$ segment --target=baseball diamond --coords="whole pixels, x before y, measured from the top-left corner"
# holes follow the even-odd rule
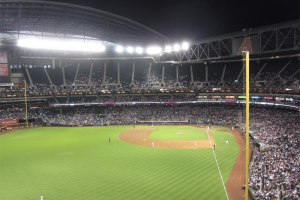
[[[0,0],[0,200],[93,200],[187,200],[300,200],[300,46],[299,1],[208,1],[156,1],[42,0]]]

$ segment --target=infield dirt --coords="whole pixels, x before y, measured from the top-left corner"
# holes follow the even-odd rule
[[[154,142],[155,148],[168,148],[187,149],[210,148],[211,148],[211,144],[210,144],[209,140],[153,140],[148,138],[148,137],[153,131],[157,130],[156,128],[152,129],[152,128],[147,129],[143,128],[141,129],[137,129],[135,130],[133,129],[122,132],[119,136],[120,139],[127,142],[138,145],[151,147],[152,143],[153,142]],[[210,133],[209,133],[213,146],[215,143]],[[195,143],[196,141],[196,145],[195,147]]]

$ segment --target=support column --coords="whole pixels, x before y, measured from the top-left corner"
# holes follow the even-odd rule
[[[257,80],[256,79],[264,68],[267,64],[267,61],[261,68],[255,77],[253,81]]]
[[[52,69],[55,69],[55,59],[52,59]]]
[[[300,71],[300,69],[298,69],[294,74],[289,77],[291,78],[295,75]]]
[[[33,84],[30,74],[27,67],[26,69],[25,67],[25,70],[26,72],[31,86],[33,86]]]
[[[150,82],[150,78],[151,70],[152,63],[150,61],[149,65],[148,76],[148,84]]]
[[[118,61],[118,69],[117,74],[118,72],[117,76],[118,80],[117,79],[117,84],[120,84],[120,63]]]
[[[105,84],[105,83],[106,79],[105,81],[106,77],[106,71],[107,63],[105,63],[104,66],[103,81],[103,84]]]
[[[93,66],[94,62],[92,62],[91,65],[89,77],[88,82],[89,86],[91,82],[92,70],[93,72]]]
[[[65,76],[65,67],[62,67],[62,71],[63,79],[63,85],[66,85]]]
[[[280,76],[280,74],[291,62],[291,60],[289,60],[289,62],[275,75],[277,76],[274,76],[270,82],[272,82],[279,74]]]
[[[194,82],[193,75],[193,68],[191,64],[190,68],[191,80],[191,82]]]
[[[132,71],[132,78],[131,83],[134,84],[134,80],[135,66],[135,62],[133,62]]]
[[[80,66],[80,62],[78,62],[78,63],[75,75],[74,79],[74,83],[76,86],[76,81],[78,73]]]
[[[208,65],[205,66],[206,68],[205,74],[206,72],[205,78],[205,82],[208,82]]]
[[[53,85],[52,81],[48,73],[46,68],[44,68],[44,71],[47,77],[50,84],[51,85]]]
[[[164,83],[164,78],[165,66],[163,66],[162,71],[162,83]]]
[[[221,80],[222,83],[224,79],[224,77],[226,70],[227,65],[225,63],[223,70]]]
[[[178,82],[178,75],[179,77],[178,72],[178,64],[176,67],[176,82]]]
[[[245,68],[245,66],[244,64],[237,78],[238,81],[240,77]]]

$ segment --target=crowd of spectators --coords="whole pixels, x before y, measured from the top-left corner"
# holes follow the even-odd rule
[[[298,113],[288,112],[283,112],[280,110],[275,110],[257,109],[257,112],[253,112],[251,115],[251,129],[254,135],[260,140],[260,144],[255,146],[255,149],[251,166],[251,176],[249,182],[250,187],[254,194],[259,199],[271,199],[280,196],[280,199],[287,199],[296,200],[300,198],[300,122],[300,117]]]
[[[249,186],[256,199],[269,200],[275,198],[296,200],[300,198],[300,116],[298,112],[285,109],[254,106],[250,109],[250,125],[251,135],[257,138],[251,140],[254,150],[253,156],[250,168],[251,170],[249,181]],[[65,125],[72,125],[76,126],[81,125],[105,124],[110,125],[137,124],[146,123],[163,124],[174,123],[178,124],[184,122],[187,124],[201,124],[232,125],[238,127],[244,135],[245,133],[244,117],[245,115],[243,106],[221,104],[217,105],[208,104],[202,105],[174,105],[149,105],[115,106],[60,108],[31,109],[28,113],[29,118],[41,118],[49,123]],[[0,119],[25,119],[25,111],[21,109],[16,110],[0,110]]]
[[[5,119],[23,119],[23,121],[26,117],[26,114],[25,109],[20,108],[22,109],[17,108],[19,109],[10,109],[0,110],[0,120]],[[29,109],[28,112],[28,118],[32,119],[36,119],[36,118],[40,117],[41,113],[41,110],[39,109]]]
[[[54,73],[61,73],[57,76],[49,74],[50,79],[53,79],[53,84],[60,83],[60,85],[56,85],[56,87],[51,87],[48,78],[41,78],[40,75],[45,77],[45,71],[43,70],[38,73],[34,72],[34,69],[29,70],[29,75],[31,73],[32,85],[30,85],[29,77],[25,76],[32,91],[46,92],[53,91],[62,91],[66,90],[71,91],[81,90],[90,91],[99,91],[103,90],[116,91],[148,90],[159,89],[172,90],[170,89],[189,90],[198,88],[200,87],[191,85],[191,78],[186,74],[189,74],[188,66],[184,74],[177,75],[178,77],[169,75],[162,77],[159,71],[151,71],[150,76],[145,72],[143,77],[138,77],[136,76],[132,83],[128,78],[124,80],[124,74],[121,73],[120,82],[116,81],[116,76],[111,75],[106,75],[104,82],[103,77],[103,66],[96,65],[92,68],[88,67],[80,67],[76,77],[74,72],[72,73],[71,67],[75,68],[77,66],[70,66],[66,74],[64,88],[63,85],[62,80],[56,82],[56,79],[62,79],[62,71],[58,70]],[[297,60],[293,60],[282,72],[282,70],[288,60],[282,60],[277,63],[274,61],[267,65],[270,67],[261,71],[251,71],[250,77],[251,85],[251,89],[274,90],[284,90],[288,89],[293,90],[299,90],[300,81],[299,80],[299,71],[297,74],[297,67],[299,64]],[[199,88],[204,89],[220,88],[226,90],[243,89],[245,84],[244,75],[240,72],[241,68],[237,65],[232,67],[228,66],[225,72],[225,77],[219,72],[211,72],[211,69],[215,71],[224,66],[210,66],[213,68],[208,67],[208,77],[204,77],[203,74],[194,73],[194,82],[206,82]],[[262,68],[261,64],[254,64],[254,68]],[[80,88],[79,85],[87,85],[87,87]],[[116,75],[117,71],[112,74]],[[130,72],[133,69],[129,68]]]

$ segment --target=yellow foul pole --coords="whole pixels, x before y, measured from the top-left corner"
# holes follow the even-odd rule
[[[245,172],[246,176],[245,181],[245,199],[248,200],[248,188],[249,170],[249,132],[249,125],[250,127],[249,118],[250,118],[249,115],[250,115],[249,106],[250,101],[248,100],[250,99],[249,94],[250,83],[249,64],[249,51],[247,51],[243,53],[245,53],[246,69],[246,161]]]
[[[27,92],[26,94],[27,87],[26,80],[24,80],[24,93],[25,107],[25,113],[26,111],[25,116],[25,127],[28,127],[28,117],[27,102]]]

